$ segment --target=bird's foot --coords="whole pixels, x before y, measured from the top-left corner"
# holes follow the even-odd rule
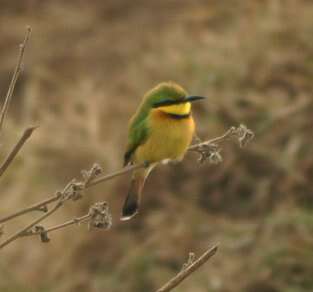
[[[144,161],[143,165],[144,165],[145,168],[147,168],[152,164],[148,161]]]

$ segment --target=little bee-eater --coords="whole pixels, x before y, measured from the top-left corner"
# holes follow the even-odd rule
[[[136,163],[137,164],[146,163],[146,167],[141,169],[135,170],[133,174],[128,194],[123,207],[121,220],[128,220],[137,214],[141,199],[141,195],[145,180],[150,172],[157,163],[172,160],[182,160],[192,140],[195,129],[195,124],[191,114],[191,103],[204,97],[196,96],[188,96],[186,91],[180,86],[172,82],[165,82],[160,84],[145,94],[139,107],[130,121],[129,128],[127,149],[124,158],[124,165]]]

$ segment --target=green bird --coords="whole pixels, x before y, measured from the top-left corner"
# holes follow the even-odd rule
[[[138,213],[143,188],[146,178],[154,167],[160,162],[167,162],[171,160],[181,161],[182,160],[192,140],[195,130],[195,123],[192,117],[191,110],[191,103],[204,97],[196,96],[188,96],[187,92],[179,85],[173,82],[164,82],[156,86],[145,94],[141,103],[129,123],[128,140],[127,148],[124,157],[124,165],[146,163],[147,167],[133,171],[130,187],[123,207],[121,220],[128,220]]]

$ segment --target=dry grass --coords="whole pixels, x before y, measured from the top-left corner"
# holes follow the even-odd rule
[[[204,269],[180,287],[180,291],[306,292],[312,290],[313,257],[312,250],[312,198],[313,160],[312,141],[313,8],[310,1],[186,1],[91,1],[46,1],[27,0],[2,3],[0,14],[0,93],[4,96],[16,57],[15,48],[22,38],[26,23],[33,27],[32,40],[28,48],[25,70],[21,76],[1,141],[1,155],[5,154],[25,125],[33,123],[41,126],[1,182],[0,213],[40,200],[50,191],[60,187],[96,161],[101,161],[105,172],[121,167],[126,133],[126,123],[145,90],[162,80],[174,80],[184,85],[190,92],[208,96],[210,101],[194,109],[200,137],[216,136],[234,124],[244,123],[256,131],[256,142],[244,151],[231,146],[224,149],[225,162],[218,166],[195,166],[192,158],[182,165],[159,169],[149,179],[145,190],[144,207],[140,216],[128,224],[118,224],[108,233],[89,233],[73,228],[67,233],[56,233],[51,243],[44,245],[31,238],[18,242],[7,249],[0,262],[0,290],[9,292],[30,291],[111,291],[153,291],[173,275],[181,266],[181,261],[190,250],[199,254],[210,242],[221,242],[219,255],[212,260],[209,273]],[[87,212],[93,202],[105,200],[109,202],[114,217],[118,217],[128,183],[124,178],[96,188],[82,204],[69,205],[59,217],[48,222],[53,225]],[[18,227],[24,221],[16,221],[6,228]]]

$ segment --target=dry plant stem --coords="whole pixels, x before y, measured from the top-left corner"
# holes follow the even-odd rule
[[[0,223],[3,223],[10,220],[20,216],[27,213],[34,211],[40,211],[47,210],[47,208],[45,208],[47,205],[52,203],[58,200],[58,197],[56,195],[49,197],[49,198],[42,201],[33,205],[18,211],[14,213],[4,217],[0,219]]]
[[[29,39],[31,32],[31,28],[27,26],[27,29],[25,37],[23,42],[20,46],[19,56],[18,57],[16,66],[10,83],[9,88],[6,95],[4,104],[1,111],[0,118],[0,133],[2,129],[4,122],[11,100],[14,91],[15,85],[21,71],[24,54],[26,45]]]
[[[13,213],[7,216],[0,218],[0,223],[3,223],[20,216],[27,213],[34,211],[46,210],[48,205],[58,200],[58,198],[55,194],[54,196],[28,207]],[[85,185],[85,189],[98,184],[114,178],[128,173],[133,171],[137,169],[144,168],[146,164],[142,163],[144,164],[139,164],[127,166],[120,170],[106,175],[100,176],[89,182]],[[222,135],[218,137],[190,146],[188,150],[191,151],[196,151],[204,145],[210,145],[215,143],[219,143],[227,139],[232,135],[234,131],[234,127],[232,127]]]
[[[162,287],[155,292],[167,292],[172,290],[180,284],[183,280],[189,276],[198,269],[205,263],[213,256],[214,256],[217,251],[218,247],[218,245],[216,245],[209,249],[202,255],[199,258],[179,272],[176,276],[169,281]]]
[[[9,244],[13,241],[22,236],[29,230],[36,225],[41,222],[59,209],[63,204],[62,200],[61,202],[60,200],[53,208],[43,215],[25,227],[18,231],[14,234],[8,238],[0,244],[0,249],[1,249]]]
[[[69,226],[76,224],[83,223],[83,222],[88,220],[91,216],[91,214],[87,214],[81,217],[75,218],[73,219],[58,225],[48,228],[45,229],[45,233],[49,233],[56,230],[62,229]],[[39,231],[37,232],[25,232],[25,234],[21,234],[21,236],[29,236],[38,235],[42,232]]]
[[[94,186],[100,183],[114,178],[125,174],[133,171],[137,169],[144,168],[145,166],[144,162],[143,164],[139,164],[127,166],[120,170],[107,175],[101,176],[91,181],[86,187],[89,187]]]
[[[4,217],[0,219],[0,223],[3,223],[20,216],[27,213],[34,211],[39,211],[47,209],[47,205],[57,201],[60,198],[56,195],[54,195],[45,200],[23,209]],[[98,184],[105,181],[109,180],[140,168],[142,168],[146,165],[142,164],[137,164],[139,165],[134,165],[128,166],[120,170],[110,174],[102,176],[99,177],[94,180],[89,182],[85,187],[85,189]]]
[[[69,189],[73,186],[71,181],[64,189],[62,193],[61,191],[59,199],[60,199],[50,211],[43,215],[27,226],[20,230],[15,233],[2,243],[0,245],[0,249],[1,249],[17,239],[22,237],[36,235],[40,235],[42,243],[51,241],[47,235],[50,232],[57,230],[62,229],[68,226],[81,223],[88,222],[88,229],[94,228],[107,229],[111,227],[112,223],[112,219],[111,215],[108,211],[108,206],[106,202],[98,202],[91,206],[89,210],[88,214],[85,215],[55,226],[53,226],[47,229],[42,226],[38,225],[38,224],[58,210],[68,200],[72,198],[71,196],[67,197]]]
[[[61,193],[59,192],[53,196],[39,203],[29,207],[23,209],[1,219],[0,218],[0,223],[2,223],[26,213],[37,210],[48,212],[34,221],[30,224],[18,231],[7,239],[2,243],[0,243],[0,249],[4,247],[13,241],[20,237],[25,235],[36,225],[42,221],[53,213],[62,206],[64,202],[70,199],[75,200],[79,199],[81,196],[79,193],[90,187],[114,178],[123,175],[136,169],[147,167],[145,163],[141,163],[143,164],[131,165],[126,167],[120,170],[113,173],[102,176],[94,176],[93,170],[87,173],[93,173],[92,175],[87,175],[86,179],[84,183],[75,183],[75,180],[69,183]],[[242,129],[241,125],[239,128],[232,127],[223,135],[219,137],[197,144],[191,146],[188,150],[193,151],[201,151],[202,146],[210,146],[216,143],[221,142],[235,134],[238,129]],[[186,277],[185,272],[181,272],[174,281],[174,283],[181,281]],[[57,201],[56,205],[52,209],[48,211],[48,204],[52,203]],[[68,194],[69,188],[76,186],[78,193],[73,188],[71,194]],[[57,227],[57,229],[65,227],[61,225]],[[73,224],[68,222],[67,222],[66,226]],[[202,257],[199,259],[202,264]],[[170,291],[168,290],[158,290],[161,291]]]
[[[225,140],[230,137],[233,133],[234,132],[234,128],[232,126],[231,128],[227,130],[224,134],[220,136],[203,142],[192,145],[188,148],[188,151],[194,151],[202,146],[207,145],[208,145],[221,142]]]
[[[16,156],[27,140],[29,139],[36,127],[30,127],[26,129],[21,137],[17,143],[11,151],[5,160],[2,164],[0,168],[0,177],[2,176],[4,172],[5,172]]]

